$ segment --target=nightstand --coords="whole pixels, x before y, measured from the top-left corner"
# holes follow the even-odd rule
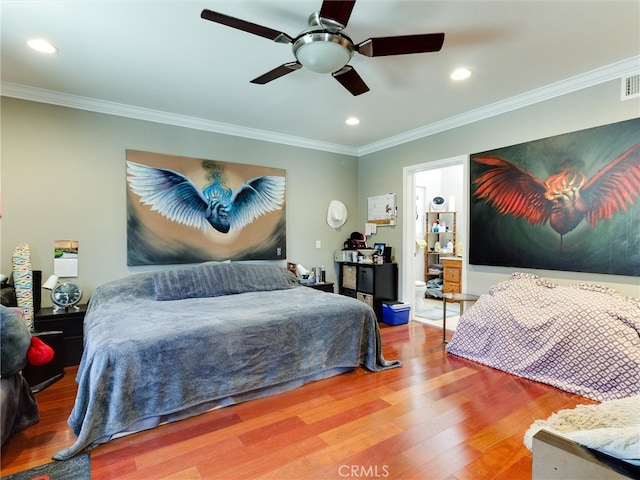
[[[83,323],[87,305],[78,305],[79,311],[71,308],[67,311],[59,312],[54,312],[52,307],[43,308],[36,313],[34,319],[34,330],[39,333],[55,331],[62,332],[62,344],[61,351],[56,353],[62,355],[62,362],[63,366],[78,365],[82,356],[83,348]],[[46,342],[46,338],[42,338]]]
[[[33,336],[38,338],[54,350],[54,358],[49,362],[43,365],[35,366],[27,364],[22,371],[23,376],[31,388],[32,392],[36,393],[44,389],[64,376],[64,347],[63,332],[59,331],[49,331],[45,332],[34,332]]]
[[[305,284],[302,285],[312,288],[326,292],[333,293],[334,293],[334,283],[326,282],[323,283]]]

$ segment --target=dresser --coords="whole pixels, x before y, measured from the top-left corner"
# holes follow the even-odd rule
[[[462,293],[462,261],[460,258],[452,257],[446,257],[441,260],[443,267],[443,293]]]

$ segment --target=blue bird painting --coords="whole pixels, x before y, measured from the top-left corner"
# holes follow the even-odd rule
[[[168,219],[186,226],[200,229],[205,232],[212,228],[224,234],[241,230],[260,216],[281,209],[284,203],[285,191],[285,176],[259,176],[246,181],[234,190],[226,186],[221,179],[220,171],[214,171],[210,178],[211,182],[201,192],[188,177],[170,169],[149,166],[127,161],[127,180],[132,191],[139,196],[141,202]]]

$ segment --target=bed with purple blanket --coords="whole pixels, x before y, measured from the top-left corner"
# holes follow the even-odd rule
[[[152,428],[163,422],[179,420],[211,409],[282,392],[307,383],[363,367],[375,372],[399,366],[400,362],[384,360],[381,350],[380,332],[374,312],[369,306],[354,299],[297,285],[290,273],[278,266],[229,263],[211,263],[192,267],[138,274],[100,286],[92,295],[84,322],[85,336],[84,352],[77,374],[78,392],[68,423],[77,437],[74,444],[56,453],[54,459],[64,460],[122,434]]]
[[[461,316],[453,338],[447,346],[448,352],[519,376],[551,385],[560,389],[600,401],[629,397],[640,393],[640,299],[626,296],[604,286],[593,284],[556,285],[532,274],[513,273],[511,280],[496,284]]]

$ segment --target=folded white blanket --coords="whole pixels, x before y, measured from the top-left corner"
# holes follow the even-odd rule
[[[536,420],[525,433],[524,442],[528,449],[532,450],[532,438],[539,430],[543,429],[572,440],[582,445],[602,452],[635,465],[640,465],[640,395],[604,402],[598,405],[579,405],[574,409],[561,410],[544,420]]]

